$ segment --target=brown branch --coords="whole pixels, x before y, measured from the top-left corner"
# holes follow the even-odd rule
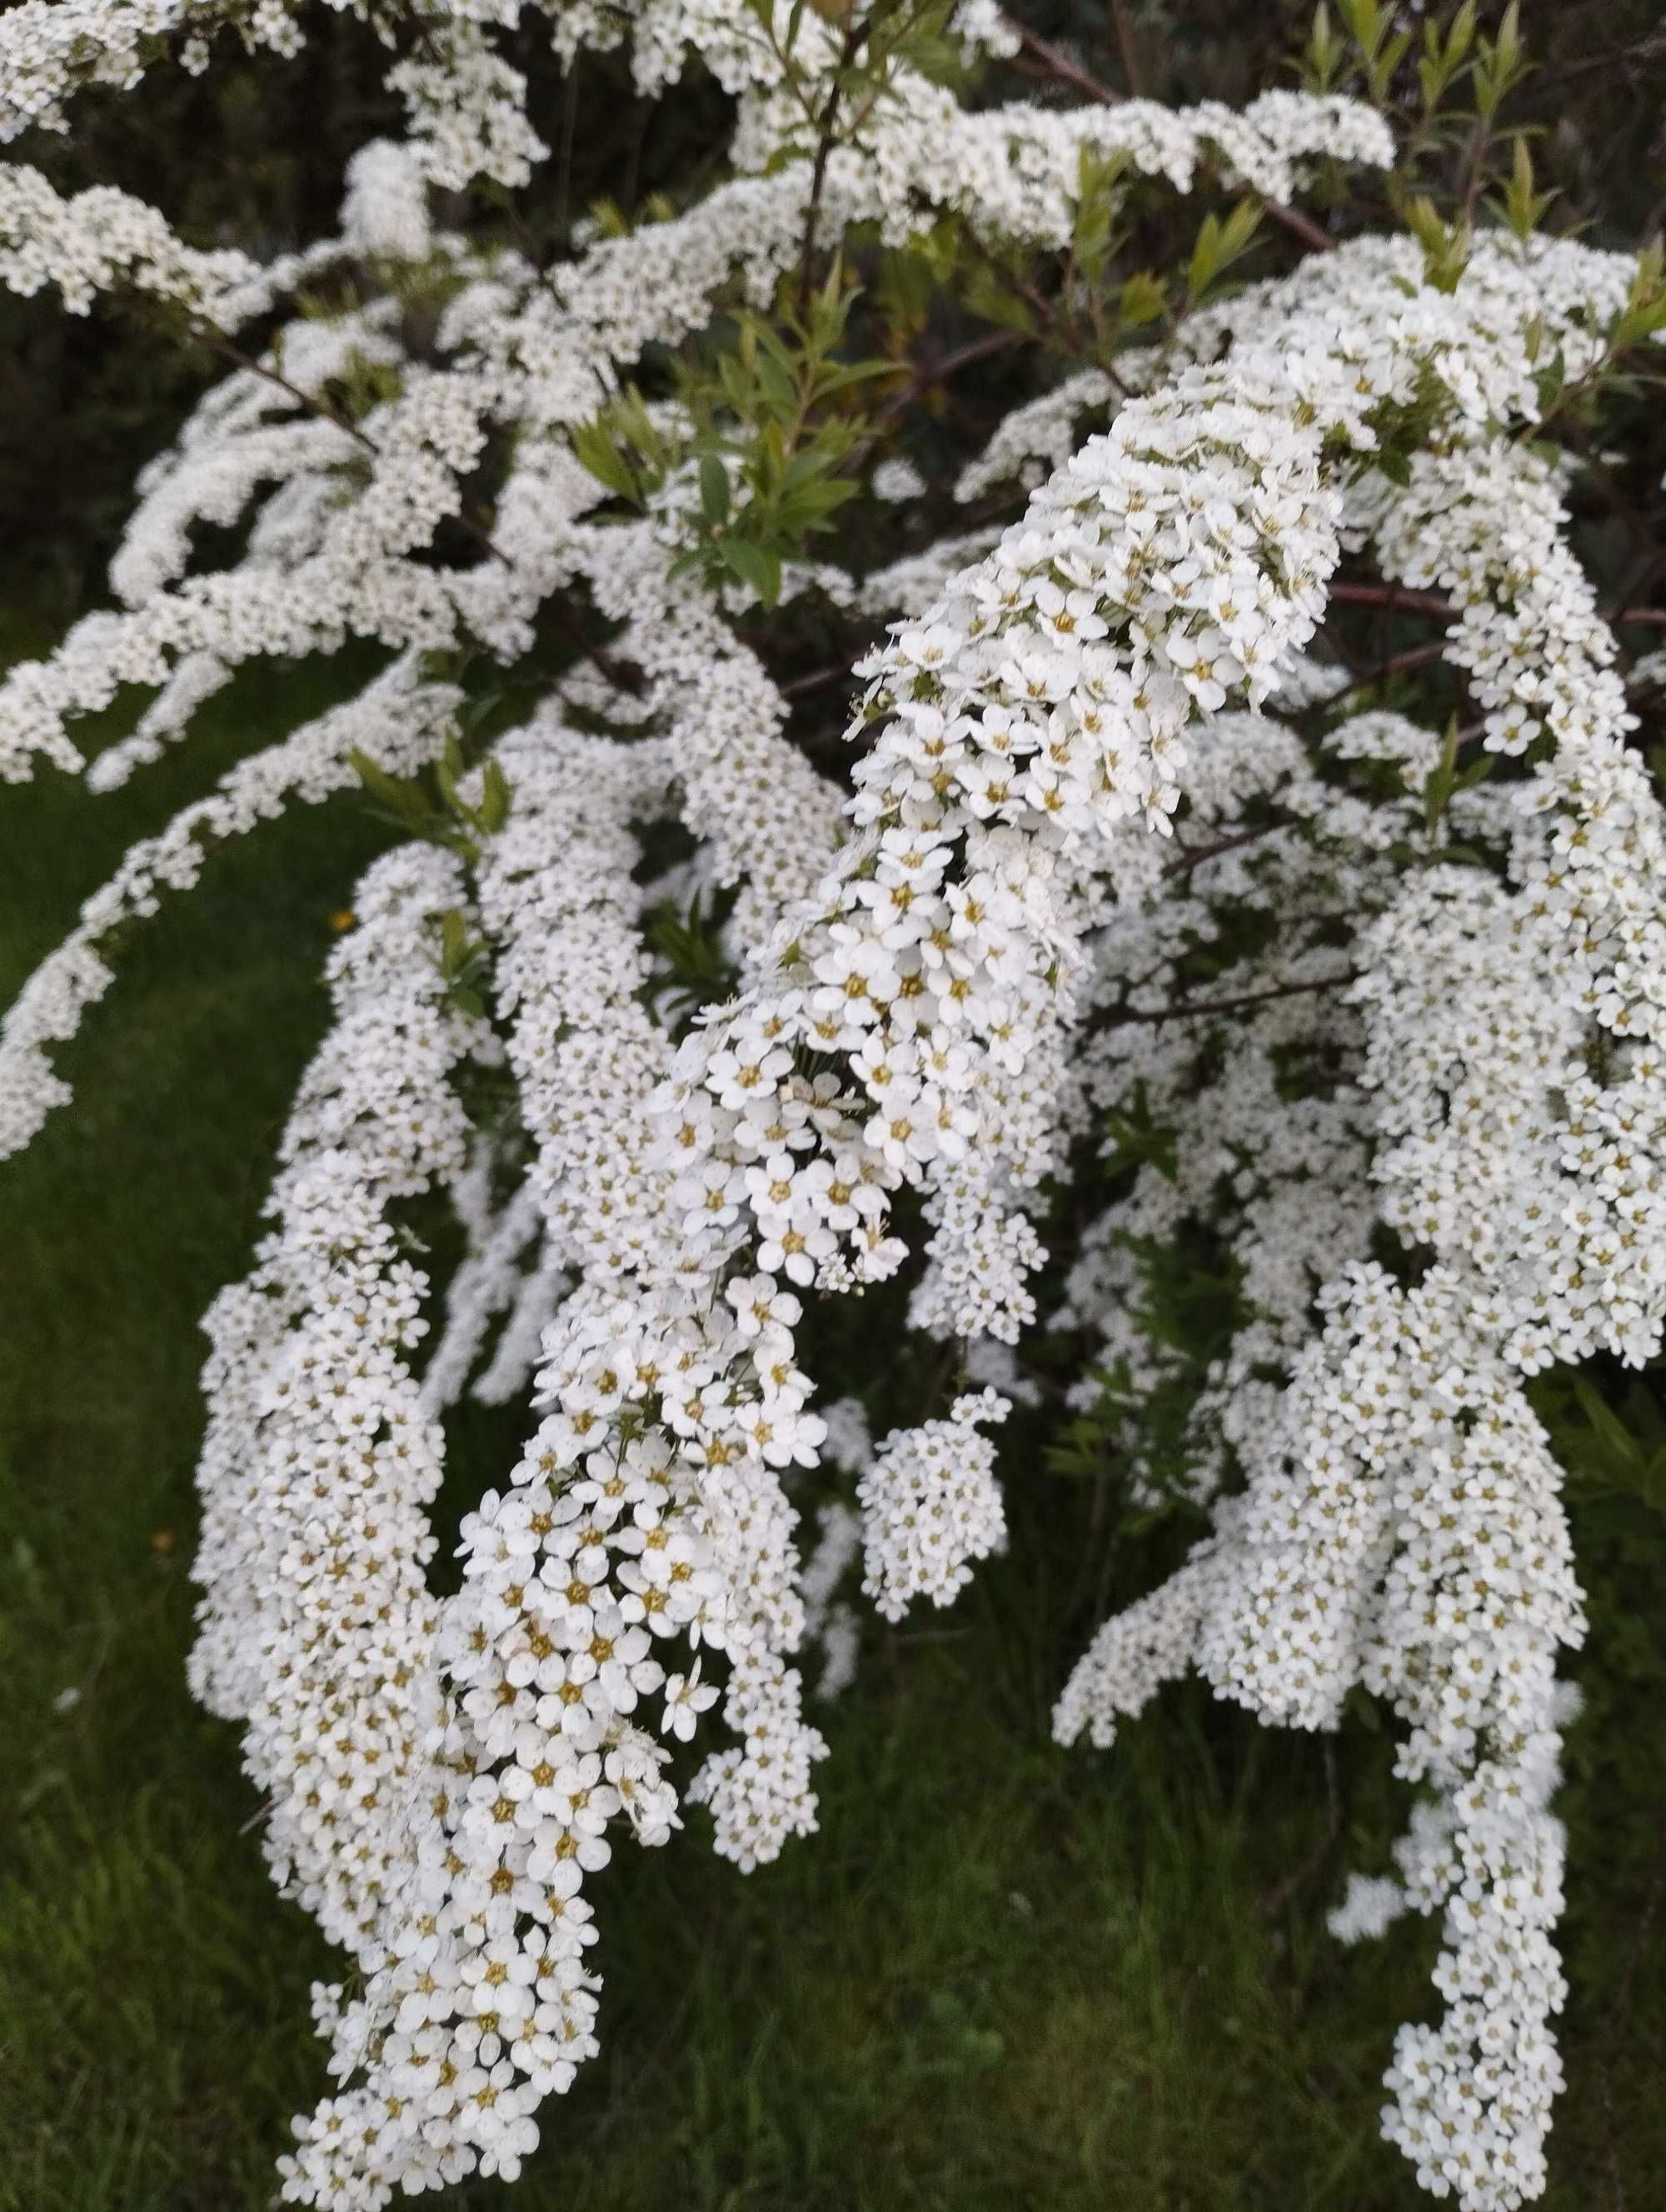
[[[1333,582],[1328,588],[1328,598],[1332,603],[1426,614],[1450,623],[1461,612],[1438,594],[1389,585],[1342,582]]]
[[[333,425],[374,455],[380,451],[367,434],[326,402],[306,392],[274,368],[270,368],[240,346],[216,326],[198,319],[194,334],[210,349],[243,370],[277,387],[308,413]]]
[[[1022,334],[1013,331],[996,331],[946,354],[916,363],[909,383],[888,400],[877,418],[879,428],[886,426],[930,387],[964,369],[993,357],[1021,342]]]
[[[554,594],[547,603],[569,642],[617,690],[629,696],[639,696],[643,689],[640,674],[587,638],[573,607],[565,599]]]
[[[1291,825],[1280,823],[1260,825],[1230,835],[1212,844],[1185,852],[1181,858],[1165,866],[1162,872],[1164,878],[1174,878],[1186,874],[1204,863],[1254,842]]]
[[[848,475],[860,469],[883,434],[903,411],[932,386],[964,369],[1023,342],[1025,334],[1015,331],[995,331],[945,355],[915,365],[909,379],[878,412],[872,432],[860,441],[841,464],[841,473]]]
[[[1003,285],[1029,306],[1043,328],[1050,328],[1055,320],[1054,306],[1027,280],[1007,268],[963,216],[960,228],[965,240]]]
[[[1061,51],[1026,28],[1013,26],[1018,29],[1021,52],[1031,58],[1031,73],[1072,87],[1096,103],[1106,106],[1119,104],[1122,97]],[[1329,252],[1337,243],[1319,224],[1286,204],[1265,196],[1262,201],[1269,216],[1312,249]],[[1120,0],[1113,0],[1118,21],[1120,42],[1122,12]],[[1124,68],[1129,69],[1128,56],[1124,52]]]
[[[1327,591],[1329,603],[1426,615],[1449,623],[1457,620],[1464,611],[1437,593],[1396,586],[1346,581],[1331,583]],[[1610,623],[1666,628],[1666,606],[1632,605],[1608,611],[1603,618]],[[1384,674],[1414,666],[1438,657],[1445,647],[1438,642],[1414,648],[1382,664]]]
[[[1262,204],[1273,219],[1292,234],[1316,251],[1329,252],[1335,249],[1336,241],[1319,223],[1292,205],[1263,197]]]
[[[838,108],[842,95],[844,72],[851,66],[868,35],[872,18],[866,15],[852,20],[845,37],[830,88],[821,114],[800,253],[797,296],[799,314],[801,319],[808,314],[813,258],[826,172],[833,145]]]
[[[1111,12],[1120,59],[1130,96],[1137,99],[1144,96],[1144,88],[1134,45],[1132,29],[1127,9],[1127,0],[1111,0]]]
[[[792,699],[808,696],[836,684],[854,680],[850,664],[841,663],[781,684],[776,687],[783,697]]]
[[[1412,672],[1443,658],[1448,650],[1448,640],[1443,638],[1390,656],[1368,667],[1349,661],[1354,681],[1329,702],[1332,706],[1363,689],[1380,684],[1395,675]],[[1327,635],[1339,647],[1341,641],[1328,630]]]
[[[214,352],[284,392],[307,413],[331,424],[356,441],[371,457],[380,459],[382,451],[364,431],[321,398],[308,393],[247,352],[217,327],[198,319],[194,334]],[[459,510],[452,520],[494,558],[512,566],[488,532]]]
[[[1378,665],[1377,675],[1379,679],[1413,671],[1443,657],[1447,649],[1447,641],[1442,639],[1390,656]]]
[[[1039,73],[1055,81],[1072,86],[1100,105],[1117,104],[1118,96],[1061,52],[1026,27],[1014,26],[1018,31],[1020,50],[1039,64]]]
[[[1345,986],[1357,980],[1356,972],[1350,969],[1308,981],[1291,983],[1216,1001],[1185,1004],[1153,1011],[1125,1008],[1114,1009],[1108,1019],[1109,1027],[1136,1023],[1158,1024],[1172,1019],[1221,1015],[1298,995]]]

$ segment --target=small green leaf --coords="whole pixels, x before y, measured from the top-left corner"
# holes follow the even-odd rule
[[[459,973],[468,955],[469,943],[466,922],[459,910],[453,908],[446,912],[441,920],[441,971],[450,979]]]
[[[483,770],[482,804],[477,813],[479,825],[488,835],[495,835],[503,828],[508,818],[512,804],[512,793],[507,778],[499,763],[496,759],[488,761]]]
[[[739,580],[751,588],[763,608],[771,610],[778,602],[781,582],[781,561],[775,553],[744,539],[727,538],[715,548],[724,563]]]
[[[730,486],[728,474],[723,462],[716,454],[708,453],[702,456],[699,465],[699,475],[702,509],[704,519],[709,527],[716,529],[725,522],[730,512]]]

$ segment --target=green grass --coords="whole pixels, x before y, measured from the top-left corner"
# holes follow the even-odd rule
[[[858,1687],[827,1714],[820,1834],[749,1879],[711,1856],[699,1813],[667,1850],[623,1853],[598,1885],[605,2053],[546,2115],[544,2147],[522,2184],[459,2189],[444,2205],[600,2212],[1396,2212],[1426,2202],[1376,2128],[1394,2024],[1427,2006],[1428,1931],[1345,1954],[1322,1926],[1347,1864],[1377,1865],[1398,1807],[1380,1736],[1325,1745],[1273,1736],[1188,1687],[1104,1756],[1060,1753],[1046,1733],[1049,1700],[1093,1613],[1075,1594],[1085,1527],[1079,1490],[1015,1466],[1014,1548],[928,1636],[871,1634]],[[305,1919],[268,1887],[234,1736],[185,1696],[201,1310],[246,1263],[287,1098],[322,1025],[327,924],[380,836],[350,799],[263,830],[135,938],[118,986],[66,1060],[80,1097],[0,1178],[8,1232],[0,1261],[0,1645],[12,1751],[0,1771],[0,2206],[6,2212],[224,2212],[264,2204],[289,2119],[325,2086],[306,1989],[330,1961]],[[1580,1982],[1564,2036],[1572,2075],[1554,2146],[1555,2212],[1651,2212],[1666,2172],[1666,2008],[1659,1969],[1663,1669],[1640,1628],[1612,1678],[1595,1654],[1591,1724],[1576,1745],[1571,1955]],[[330,690],[316,671],[246,680],[179,754],[116,798],[95,801],[58,783],[0,795],[0,994],[8,995],[128,842]],[[506,1427],[465,1424],[465,1477],[477,1490],[500,1473]],[[1110,1580],[1131,1592],[1151,1565],[1117,1555]]]

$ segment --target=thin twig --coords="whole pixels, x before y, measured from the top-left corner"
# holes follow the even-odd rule
[[[1380,684],[1393,676],[1414,671],[1444,657],[1448,650],[1448,640],[1442,638],[1393,655],[1355,674],[1355,680],[1328,702],[1333,707],[1363,689]]]
[[[881,436],[903,411],[927,391],[964,368],[986,360],[1024,341],[1021,332],[995,331],[945,355],[915,364],[909,381],[892,396],[875,416],[873,432],[861,440],[841,465],[842,473],[848,474],[860,469]]]
[[[1109,1026],[1135,1023],[1158,1024],[1172,1019],[1220,1015],[1297,995],[1345,986],[1357,980],[1356,971],[1349,969],[1304,981],[1291,983],[1216,1001],[1184,1004],[1153,1011],[1118,1007],[1109,1016]]]
[[[562,598],[554,597],[548,602],[557,623],[570,643],[617,690],[631,696],[638,696],[642,689],[640,678],[601,647],[587,639],[574,610]]]
[[[1165,866],[1162,872],[1166,879],[1185,875],[1204,863],[1263,838],[1289,825],[1283,823],[1268,823],[1237,832],[1209,845],[1188,851],[1179,859]]]
[[[998,279],[1037,314],[1043,327],[1050,328],[1055,320],[1054,306],[1027,280],[1006,266],[963,217],[962,233],[970,246],[985,263]]]
[[[1332,582],[1327,592],[1330,603],[1428,615],[1449,623],[1456,619],[1463,611],[1437,593],[1396,586],[1353,582]],[[1632,605],[1613,610],[1603,617],[1609,623],[1666,628],[1666,606]],[[1401,656],[1385,667],[1417,665],[1417,656],[1432,658],[1441,647],[1414,647],[1413,654]]]
[[[356,441],[368,454],[379,459],[382,451],[364,431],[322,399],[305,391],[244,349],[216,326],[199,320],[194,332],[208,347],[242,369],[271,384],[285,393],[309,414],[332,425]],[[492,556],[507,565],[512,565],[488,532],[459,511],[452,520]]]
[[[374,455],[380,450],[364,431],[322,399],[304,392],[278,371],[269,367],[240,346],[216,326],[199,320],[195,333],[209,348],[242,369],[279,388],[308,413],[333,425]]]
[[[1018,27],[1021,51],[1040,65],[1041,72],[1060,82],[1071,85],[1100,105],[1116,104],[1118,96],[1060,50],[1026,27]]]
[[[1020,332],[998,330],[946,354],[916,363],[909,382],[889,400],[878,416],[878,425],[884,428],[935,384],[1013,347],[1022,340]]]
[[[1144,88],[1133,40],[1132,27],[1127,11],[1127,0],[1111,0],[1111,12],[1119,54],[1129,95],[1135,99],[1144,97]]]
[[[1099,105],[1119,105],[1122,97],[1061,51],[1026,28],[1018,27],[1020,51],[1031,58],[1036,73],[1077,89]],[[1331,251],[1337,243],[1322,227],[1296,210],[1267,196],[1262,204],[1273,219],[1314,250]]]
[[[1390,585],[1343,582],[1333,582],[1328,588],[1328,599],[1333,603],[1427,614],[1450,623],[1460,611],[1439,594]]]
[[[835,684],[854,681],[851,667],[848,663],[841,663],[781,684],[777,687],[782,696],[791,699],[808,696]]]
[[[842,93],[845,71],[851,66],[868,35],[872,17],[866,15],[853,19],[845,38],[829,93],[821,114],[800,256],[798,286],[798,311],[800,319],[807,316],[817,232],[827,167],[832,149],[838,109]]]

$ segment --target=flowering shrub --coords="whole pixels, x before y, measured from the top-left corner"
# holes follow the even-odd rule
[[[1383,2124],[1430,2191],[1484,2212],[1539,2195],[1557,2066],[1560,1653],[1584,1632],[1559,1471],[1526,1386],[1552,1364],[1652,1357],[1666,1322],[1666,951],[1661,811],[1634,748],[1622,655],[1569,543],[1565,497],[1666,320],[1660,262],[1548,235],[1524,140],[1495,151],[1522,52],[1512,10],[1488,39],[1470,5],[1423,36],[1413,95],[1375,0],[1316,20],[1303,82],[1236,111],[1119,100],[988,0],[560,0],[544,23],[559,59],[621,48],[646,95],[705,71],[730,99],[724,159],[680,202],[584,215],[546,258],[525,222],[552,165],[505,50],[515,11],[434,4],[381,20],[408,127],[354,156],[336,238],[267,262],[192,246],[119,190],[63,197],[25,163],[0,169],[0,275],[13,289],[139,299],[234,363],[141,481],[105,611],[0,685],[0,773],[49,764],[107,791],[188,735],[194,711],[252,659],[380,646],[380,672],[134,850],[5,1018],[0,1143],[15,1152],[70,1095],[52,1054],[111,982],[119,941],[225,839],[287,806],[361,784],[403,835],[364,878],[329,971],[335,1021],[299,1089],[253,1269],[210,1310],[196,1692],[242,1729],[272,1871],[350,1962],[314,2005],[336,2081],[281,2164],[289,2201],[353,2209],[524,2160],[543,2105],[597,2049],[593,1883],[623,1838],[658,1844],[704,1806],[720,1851],[749,1870],[816,1826],[802,1651],[819,1644],[823,1696],[856,1663],[850,1570],[885,1620],[954,1600],[1043,1477],[997,1463],[997,1425],[1053,1396],[1112,1449],[1131,1510],[1185,1497],[1206,1530],[1174,1577],[1100,1628],[1057,1696],[1057,1735],[1100,1743],[1186,1668],[1270,1723],[1330,1729],[1359,1692],[1392,1710],[1411,1803],[1394,1872],[1356,1874],[1332,1925],[1352,1940],[1414,1908],[1441,1917],[1438,2021],[1399,2031]],[[0,18],[5,130],[67,127],[77,86],[209,62],[222,32],[287,52],[300,15],[237,0],[25,0]],[[822,1304],[897,1281],[911,1328],[947,1347],[937,1397],[874,1442],[850,1373],[812,1373]],[[462,1521],[460,1588],[430,1586],[446,1407],[465,1390],[506,1401],[536,1377],[525,1452]],[[404,1208],[446,1192],[466,1237],[435,1343]],[[1383,666],[1362,657],[1349,611],[1377,605],[1444,626]],[[930,414],[949,379],[984,370],[986,434],[956,453]],[[84,763],[71,729],[132,684],[153,692],[131,734]],[[1177,1331],[1163,1283],[1213,1267],[1225,1319]],[[854,667],[848,749],[828,745],[816,705]],[[1177,268],[1139,258],[1193,195]],[[1455,116],[1464,173],[1442,198]]]

